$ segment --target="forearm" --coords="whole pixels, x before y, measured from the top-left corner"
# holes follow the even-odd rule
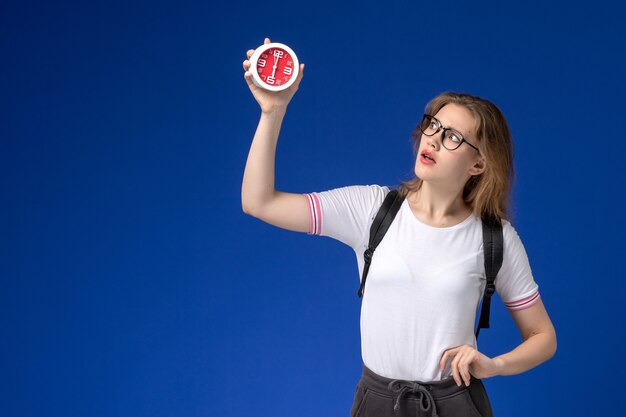
[[[268,113],[262,112],[249,152],[243,178],[241,194],[243,210],[247,213],[251,213],[272,197],[275,191],[274,187],[275,183],[275,157],[278,138],[283,119],[286,112],[286,108],[280,108]]]
[[[547,332],[545,333],[539,333],[532,336],[519,345],[514,350],[494,358],[498,369],[497,375],[513,375],[521,373],[533,368],[551,358],[556,353],[556,336],[552,333]]]

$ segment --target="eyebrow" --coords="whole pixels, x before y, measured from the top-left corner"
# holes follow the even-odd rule
[[[463,132],[459,129],[455,127],[449,126],[451,125],[446,125],[447,128],[453,129],[458,132],[464,137],[462,138],[467,138],[467,137],[472,135]],[[444,125],[441,121],[441,120],[433,116],[442,126]]]

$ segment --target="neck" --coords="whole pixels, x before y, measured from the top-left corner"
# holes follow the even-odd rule
[[[419,190],[411,194],[407,197],[413,208],[416,211],[426,218],[436,221],[440,221],[448,219],[467,216],[471,210],[463,200],[462,195],[463,189],[457,190],[453,190],[439,187],[435,187],[431,184],[424,181]]]

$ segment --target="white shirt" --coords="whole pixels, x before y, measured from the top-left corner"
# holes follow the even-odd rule
[[[425,381],[437,381],[452,375],[448,366],[440,373],[439,362],[445,350],[464,344],[476,347],[475,320],[486,283],[484,264],[482,226],[481,219],[472,214],[458,225],[442,228],[426,225],[414,215],[405,199],[391,226],[374,253],[366,281],[361,308],[361,350],[363,363],[376,373],[389,378]],[[364,264],[363,253],[369,244],[369,229],[389,189],[385,186],[373,185],[357,185],[308,194],[310,213],[310,234],[331,237],[351,246],[356,253],[360,282]],[[518,310],[530,307],[539,299],[538,285],[534,280],[523,244],[510,222],[503,220],[504,253],[502,266],[495,280],[496,291],[508,309]]]

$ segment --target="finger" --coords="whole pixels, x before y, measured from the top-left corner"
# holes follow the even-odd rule
[[[458,353],[460,349],[460,347],[455,347],[445,351],[440,361],[440,368],[443,373],[443,371],[448,361],[452,361]]]
[[[454,380],[458,387],[459,383],[457,374],[458,372],[456,366],[456,364],[453,357],[453,359],[449,362],[451,363],[449,365],[451,374]]]
[[[459,372],[461,377],[468,387],[470,383],[469,371],[469,367],[473,361],[474,357],[472,351],[468,350],[461,354],[459,359],[458,366]]]
[[[269,38],[265,38],[264,43],[265,44],[271,43],[270,39]]]
[[[464,383],[467,385],[466,375],[467,373],[467,354],[464,354],[460,355],[459,360],[457,364],[457,367],[461,384]]]
[[[443,372],[444,369],[449,355],[447,350],[442,356],[442,357],[439,364],[439,368],[440,372]]]
[[[246,82],[250,88],[253,88],[254,86],[252,79],[252,74],[248,71],[247,70],[244,74],[244,78]]]
[[[246,72],[250,67],[250,61],[246,60],[244,60],[243,63],[243,68]]]
[[[293,86],[296,90],[298,88],[301,80],[302,80],[303,76],[304,68],[304,64],[300,64],[300,68],[299,73]]]
[[[472,365],[476,359],[476,358],[473,353],[470,353],[465,361],[465,385],[469,387],[469,386],[472,381],[472,375],[469,370]]]
[[[462,357],[462,350],[461,352],[457,352],[454,358],[451,363],[451,366],[452,374],[458,387],[462,384],[462,380],[461,371],[459,364],[460,364],[460,360]]]
[[[454,379],[457,386],[460,386],[461,384],[461,378],[460,378],[458,369],[457,364],[453,361],[450,366],[451,371],[453,379]]]
[[[249,49],[246,53],[246,54],[248,58],[252,56],[253,55],[255,50],[253,49]]]

